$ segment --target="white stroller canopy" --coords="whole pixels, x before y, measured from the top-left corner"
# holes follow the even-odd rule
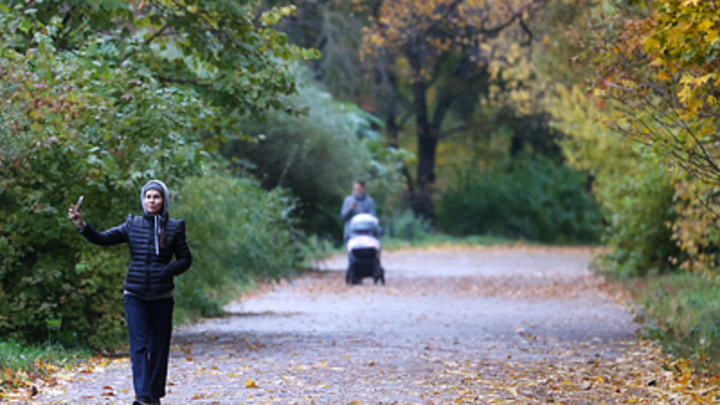
[[[348,253],[352,252],[354,249],[365,248],[372,248],[379,251],[381,250],[381,242],[374,237],[366,235],[361,235],[352,238],[348,241],[346,246]]]
[[[361,213],[356,215],[352,217],[351,222],[351,224],[355,222],[373,222],[374,224],[378,224],[379,220],[374,216],[370,214],[365,213]]]
[[[354,215],[350,222],[350,231],[375,231],[379,226],[379,220],[375,216],[365,213]]]

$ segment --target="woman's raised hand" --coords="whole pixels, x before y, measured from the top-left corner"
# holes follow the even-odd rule
[[[68,218],[79,228],[83,228],[85,224],[80,213],[75,210],[75,205],[71,205],[68,211]]]

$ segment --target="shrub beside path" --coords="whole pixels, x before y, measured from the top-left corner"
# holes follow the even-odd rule
[[[174,335],[169,392],[163,404],[434,404],[465,403],[490,404],[565,403],[580,404],[619,403],[671,404],[712,402],[711,380],[695,376],[683,362],[670,362],[652,344],[636,339],[636,326],[612,287],[588,270],[591,252],[581,248],[505,247],[462,248],[452,247],[384,253],[387,287],[368,285],[349,287],[344,284],[345,258],[339,257],[323,262],[319,269],[291,282],[263,290],[227,306],[228,315],[179,328]],[[40,393],[27,402],[37,404],[129,404],[133,398],[128,358],[96,361],[85,368],[58,377],[54,385],[40,388]]]

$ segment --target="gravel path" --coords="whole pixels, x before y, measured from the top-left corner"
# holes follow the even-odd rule
[[[489,248],[448,248],[384,253],[387,287],[365,285],[349,287],[344,284],[345,257],[338,257],[321,264],[320,269],[292,282],[266,289],[227,306],[228,315],[181,328],[174,333],[169,392],[163,404],[295,404],[330,404],[561,403],[616,403],[630,394],[648,398],[653,393],[641,392],[646,382],[640,381],[637,386],[615,389],[633,370],[622,365],[647,359],[651,349],[642,347],[635,338],[636,326],[626,312],[615,301],[609,287],[588,270],[589,250],[578,248],[495,247]],[[31,404],[130,404],[132,391],[128,358],[99,361],[94,366],[59,377],[56,386],[44,388]]]

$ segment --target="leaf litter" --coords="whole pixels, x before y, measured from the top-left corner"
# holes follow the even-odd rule
[[[324,262],[325,271],[311,272],[292,282],[275,285],[228,306],[228,315],[179,328],[174,338],[166,404],[536,404],[616,404],[713,404],[720,394],[718,377],[697,373],[688,362],[665,356],[653,342],[638,339],[630,315],[618,305],[626,296],[586,268],[592,252],[578,248],[521,247],[451,248],[385,253],[388,287],[343,285],[343,257]],[[93,360],[82,368],[55,375],[50,381],[37,383],[40,393],[32,398],[27,389],[4,395],[4,401],[44,404],[110,404],[130,402],[132,391],[128,358]]]

